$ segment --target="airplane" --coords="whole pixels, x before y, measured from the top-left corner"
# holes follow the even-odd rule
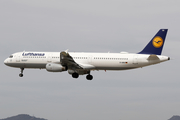
[[[97,53],[75,52],[68,52],[68,50],[60,52],[36,52],[28,51],[18,52],[13,54],[8,57],[10,58],[5,59],[4,64],[11,67],[20,68],[21,70],[20,75],[18,76],[23,77],[23,72],[25,68],[45,69],[49,72],[59,72],[68,71],[68,73],[74,78],[78,78],[80,74],[81,75],[87,74],[86,79],[92,81],[93,77],[90,73],[95,70],[126,70],[131,69],[140,68],[151,65],[160,63],[166,61],[170,60],[170,57],[165,56],[161,55],[165,40],[168,29],[160,29],[157,33],[146,46],[141,52],[137,53],[119,52],[121,53]]]

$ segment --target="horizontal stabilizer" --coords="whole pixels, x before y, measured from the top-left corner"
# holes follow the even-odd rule
[[[157,55],[150,55],[147,60],[160,60]]]

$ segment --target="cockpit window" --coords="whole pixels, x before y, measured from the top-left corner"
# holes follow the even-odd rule
[[[10,55],[9,58],[13,58],[13,55]]]

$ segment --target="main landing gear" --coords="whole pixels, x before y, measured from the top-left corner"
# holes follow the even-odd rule
[[[87,81],[88,80],[92,80],[93,78],[93,76],[89,74],[86,76]],[[72,74],[73,79],[74,78],[78,78],[79,76],[79,74],[75,72],[75,73]]]
[[[79,76],[79,74],[75,72],[75,73],[72,74],[73,79],[74,78],[78,78]]]
[[[23,77],[23,72],[24,68],[21,68],[21,73],[20,71],[19,77]]]
[[[86,76],[87,81],[88,80],[92,80],[93,78],[93,76],[89,74]]]

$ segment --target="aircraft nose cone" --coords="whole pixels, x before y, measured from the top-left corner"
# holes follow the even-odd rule
[[[5,66],[6,65],[8,64],[8,60],[6,58],[4,61]]]

